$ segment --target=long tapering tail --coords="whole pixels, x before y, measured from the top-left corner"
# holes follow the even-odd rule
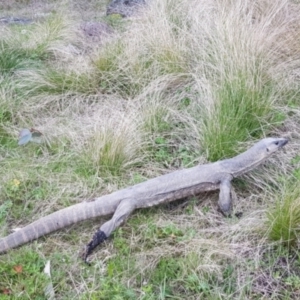
[[[115,208],[107,207],[104,208],[103,202],[99,204],[99,201],[94,201],[90,202],[83,202],[63,209],[41,218],[34,222],[11,234],[1,239],[0,240],[0,254],[5,252],[10,249],[24,244],[47,234],[75,223],[88,219],[103,215],[109,214],[113,212]]]

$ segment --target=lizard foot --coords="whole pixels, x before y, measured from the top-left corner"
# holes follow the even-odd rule
[[[107,239],[107,237],[105,233],[103,231],[99,230],[94,234],[94,235],[91,241],[86,246],[84,251],[82,255],[82,259],[83,259],[85,263],[89,263],[87,260],[88,257],[97,246],[101,243]]]
[[[224,217],[229,218],[231,218],[231,210],[226,210],[228,211],[222,210],[219,206],[217,210],[217,211],[221,213]]]

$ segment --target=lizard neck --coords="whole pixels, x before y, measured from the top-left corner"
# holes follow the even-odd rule
[[[265,155],[256,152],[255,149],[250,148],[250,149],[232,158],[220,161],[220,164],[224,170],[229,173],[234,177],[240,176],[241,175],[253,169],[262,163],[266,159]]]

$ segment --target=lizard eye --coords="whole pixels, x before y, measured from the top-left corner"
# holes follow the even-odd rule
[[[278,140],[276,143],[275,141],[275,145],[278,146],[279,144]]]
[[[269,148],[266,148],[266,151],[269,152]]]

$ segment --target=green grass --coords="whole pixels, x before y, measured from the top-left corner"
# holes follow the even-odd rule
[[[32,66],[32,64],[36,64],[36,61],[31,59],[30,54],[29,56],[27,52],[22,49],[11,49],[2,43],[0,45],[0,67],[2,75],[9,74],[11,75],[14,71],[27,69],[30,66]]]
[[[0,284],[0,295],[1,299],[15,299],[21,297],[24,299],[44,299],[44,288],[46,287],[48,280],[46,276],[43,272],[45,261],[38,254],[33,251],[27,250],[23,251],[11,258],[4,262],[0,260],[0,271],[1,275]]]
[[[247,20],[240,20],[241,16],[235,16],[241,24],[241,28],[231,28],[235,32],[236,38],[229,38],[226,27],[215,31],[215,36],[209,37],[206,44],[207,50],[203,59],[207,59],[207,64],[204,77],[208,80],[211,95],[207,95],[207,91],[201,92],[200,97],[210,97],[209,100],[205,100],[200,104],[203,112],[202,122],[203,130],[203,145],[210,161],[216,161],[225,157],[229,157],[236,154],[237,143],[248,140],[250,137],[259,138],[268,131],[273,122],[274,106],[278,91],[277,83],[270,75],[267,70],[271,67],[268,63],[270,54],[268,48],[262,53],[261,49],[257,47],[256,35],[253,38],[251,30],[242,24]],[[249,43],[246,49],[244,47],[245,43]],[[240,34],[243,37],[237,38]]]
[[[275,207],[271,209],[268,214],[268,220],[267,225],[269,229],[269,237],[271,240],[278,241],[282,242],[289,249],[296,247],[299,241],[300,219],[300,191],[297,179],[289,181],[282,187],[277,196],[276,199]]]
[[[61,95],[62,93],[75,94],[81,93],[82,94],[94,94],[101,91],[100,81],[98,82],[96,77],[88,72],[79,73],[72,71],[54,69],[52,67],[44,65],[45,70],[40,70],[25,72],[21,75],[25,76],[25,79],[19,80],[19,89],[28,96],[45,95]]]
[[[257,80],[261,86],[247,86],[249,75],[242,72],[238,72],[234,79],[226,79],[220,83],[220,87],[216,90],[216,102],[213,111],[204,116],[203,120],[205,129],[204,128],[203,142],[207,152],[209,161],[216,161],[223,158],[236,155],[237,142],[245,141],[250,137],[258,138],[262,136],[262,133],[267,131],[272,121],[272,83],[261,84],[261,75]]]

